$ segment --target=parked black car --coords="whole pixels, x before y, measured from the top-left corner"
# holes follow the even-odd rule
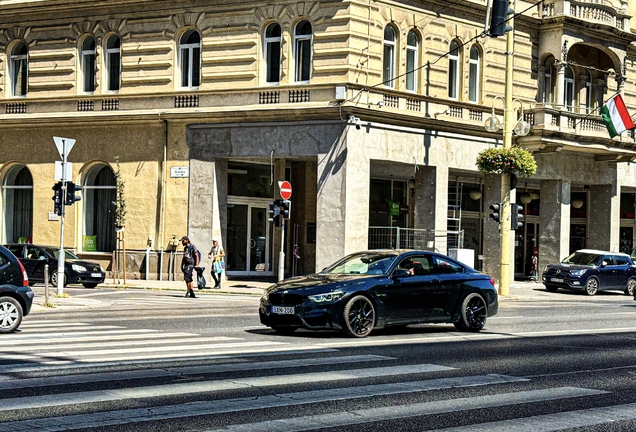
[[[34,293],[30,288],[27,274],[24,268],[20,262],[9,250],[4,247],[0,246],[0,333],[8,333],[17,330],[21,323],[24,316],[29,314],[32,304]]]
[[[630,256],[626,254],[588,249],[583,249],[575,252],[560,262],[546,266],[542,276],[543,283],[548,291],[555,292],[560,288],[576,290],[583,290],[588,295],[593,296],[600,290],[621,290],[627,295],[634,296],[636,284],[636,265]]]
[[[28,275],[31,284],[40,282],[44,282],[44,265],[49,264],[50,283],[57,286],[58,272],[58,264],[59,248],[30,244],[9,244],[5,246],[21,261]],[[63,284],[81,284],[87,288],[93,288],[104,281],[105,273],[100,264],[88,261],[82,260],[70,251],[66,250],[64,260],[65,271]]]
[[[261,323],[281,333],[290,333],[299,328],[314,329],[338,329],[353,337],[365,337],[375,328],[423,323],[454,323],[457,329],[464,331],[479,331],[484,327],[487,317],[497,314],[498,299],[492,278],[444,255],[425,251],[374,250],[356,253],[347,256],[317,274],[287,279],[269,288],[261,299],[259,311]]]

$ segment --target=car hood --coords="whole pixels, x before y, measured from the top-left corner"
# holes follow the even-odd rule
[[[588,265],[572,264],[561,263],[557,263],[555,264],[547,265],[548,269],[552,269],[564,271],[581,270],[587,270],[595,268],[595,266]]]
[[[65,264],[66,262],[69,266],[72,265],[79,265],[84,267],[89,271],[101,271],[101,267],[98,263],[81,260],[69,259],[65,259]]]
[[[378,275],[359,275],[361,274],[347,275],[319,274],[311,274],[313,275],[302,276],[290,278],[280,282],[267,289],[268,294],[284,290],[318,291],[323,292],[328,291],[336,286],[341,290],[349,286],[356,285],[362,283],[370,278],[378,277]],[[315,288],[321,288],[318,290]]]

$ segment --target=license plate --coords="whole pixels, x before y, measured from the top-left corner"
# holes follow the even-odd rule
[[[562,278],[551,278],[552,283],[553,282],[557,282],[560,283],[564,282],[564,279]]]
[[[91,273],[91,277],[100,278],[102,276],[101,273]]]
[[[271,309],[272,309],[272,313],[279,314],[295,314],[294,307],[286,307],[272,306]]]

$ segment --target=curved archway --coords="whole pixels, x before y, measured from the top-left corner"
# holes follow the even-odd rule
[[[20,241],[24,242],[32,240],[33,216],[33,181],[32,176],[28,168],[23,165],[15,165],[9,169],[5,175],[2,187],[3,191],[4,213],[4,241],[8,243],[12,242],[16,243]]]
[[[88,252],[94,251],[99,252],[112,252],[115,248],[115,237],[114,214],[113,202],[116,202],[116,185],[114,171],[108,164],[99,164],[90,168],[86,174],[83,187],[84,215],[84,236],[92,236],[94,248],[84,250]]]

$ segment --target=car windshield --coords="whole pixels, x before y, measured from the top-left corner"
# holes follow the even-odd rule
[[[603,256],[595,253],[575,252],[569,256],[562,261],[562,263],[571,264],[581,265],[594,266],[598,265],[601,261]]]
[[[361,253],[348,256],[344,258],[323,270],[321,273],[326,274],[369,274],[379,275],[384,274],[395,260],[398,256],[394,254],[378,253]]]
[[[52,255],[57,259],[59,255],[59,249],[48,248],[44,248],[45,251]],[[79,257],[73,253],[67,250],[64,250],[65,255],[65,259],[79,259]]]

